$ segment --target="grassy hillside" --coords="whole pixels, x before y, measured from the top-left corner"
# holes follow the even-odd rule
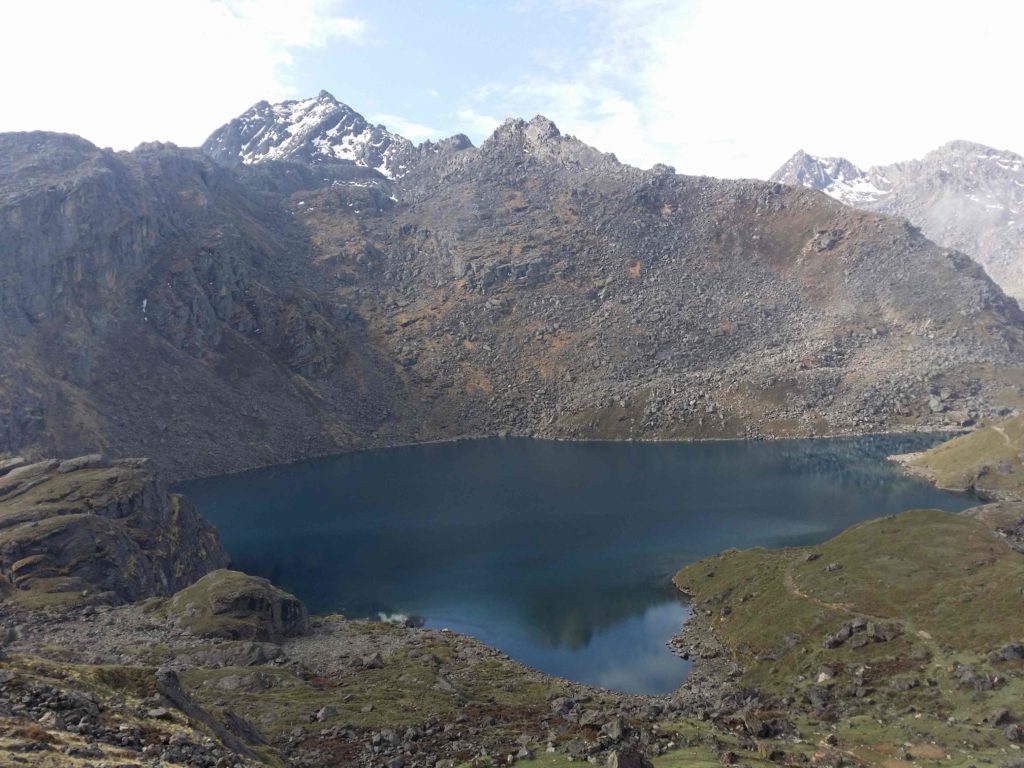
[[[900,457],[901,462],[911,471],[926,477],[940,487],[953,490],[972,490],[983,498],[1004,499],[1024,499],[1024,468],[1021,457],[1024,446],[1024,414],[988,426],[966,435],[951,440],[923,453]]]
[[[1024,516],[1024,508],[1018,506],[999,515],[955,515],[934,510],[917,510],[855,526],[820,547],[772,551],[761,549],[725,552],[681,570],[675,583],[693,597],[696,616],[743,668],[740,684],[781,698],[792,711],[819,723],[832,723],[840,745],[863,762],[878,763],[914,743],[934,746],[934,758],[968,761],[1018,748],[1008,742],[1006,726],[1024,714],[1024,662],[1019,644],[1024,635],[1024,613],[1020,610],[1024,580],[1024,559],[1003,536],[1007,515]]]

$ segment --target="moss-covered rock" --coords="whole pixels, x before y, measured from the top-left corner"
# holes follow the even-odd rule
[[[199,635],[210,637],[277,642],[289,635],[301,634],[307,629],[308,614],[304,605],[298,599],[263,579],[235,571],[221,569],[208,574],[170,598],[160,610],[169,618]]]

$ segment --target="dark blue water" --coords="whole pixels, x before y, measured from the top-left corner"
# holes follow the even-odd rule
[[[856,522],[920,506],[959,510],[972,504],[972,498],[941,492],[906,475],[884,459],[888,454],[923,449],[938,439],[921,435],[766,442],[638,443],[566,443],[512,439],[494,439],[368,451],[188,483],[179,487],[218,528],[237,568],[267,577],[302,598],[313,612],[339,612],[355,617],[402,614],[473,635],[533,667],[568,678],[626,691],[669,692],[684,679],[689,667],[664,647],[689,613],[668,580],[681,566],[728,547],[782,546],[818,543]]]

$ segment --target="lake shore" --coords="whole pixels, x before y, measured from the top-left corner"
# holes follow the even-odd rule
[[[397,613],[420,616],[474,635],[531,666],[556,675],[624,690],[656,692],[673,690],[684,676],[664,646],[680,627],[654,627],[657,606],[670,603],[660,586],[683,565],[731,546],[784,546],[821,540],[856,522],[909,507],[966,504],[907,479],[884,458],[895,450],[931,444],[932,435],[910,434],[795,441],[558,441],[517,438],[444,442],[360,452],[178,485],[218,528],[238,568],[271,578],[299,596],[315,612],[341,612],[355,617]]]

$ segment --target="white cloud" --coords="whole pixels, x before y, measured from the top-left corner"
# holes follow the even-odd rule
[[[1019,97],[1019,31],[1024,28],[1024,4],[993,0],[850,0],[547,0],[517,0],[523,14],[552,6],[572,16],[574,29],[588,31],[584,42],[568,37],[556,52],[521,42],[529,77],[485,84],[456,101],[458,128],[478,139],[491,133],[506,116],[545,114],[566,131],[635,165],[670,162],[683,172],[731,176],[766,176],[799,147],[817,154],[842,154],[862,165],[908,159],[957,137],[1024,152],[1024,102]],[[42,129],[76,132],[99,144],[122,148],[156,138],[194,146],[216,127],[258,101],[304,96],[293,85],[298,52],[328,46],[361,44],[367,26],[336,0],[14,0],[4,3],[0,39],[0,131]],[[431,127],[448,117],[452,83],[430,83],[445,94],[427,116],[376,116],[416,142],[442,135]],[[403,82],[379,98],[380,111],[400,98]],[[481,60],[480,72],[504,70]]]
[[[458,110],[456,114],[459,122],[460,128],[463,132],[468,131],[478,137],[485,137],[490,135],[503,121],[503,119],[487,114],[483,113],[471,108],[466,107]]]
[[[480,91],[466,109],[529,115],[541,111],[569,132],[634,164],[672,163],[682,172],[730,176],[767,176],[799,147],[818,154],[843,154],[864,165],[913,158],[953,138],[964,138],[1024,152],[1024,104],[1016,95],[1019,85],[1019,35],[1024,26],[1024,4],[982,0],[966,3],[947,0],[861,0],[845,3],[816,0],[698,0],[686,4],[670,0],[562,0],[567,12],[591,11],[598,41],[570,72],[548,71],[513,84],[491,84]]]
[[[397,133],[415,143],[419,143],[428,140],[442,138],[442,131],[396,115],[383,113],[379,113],[372,116],[371,121],[383,124],[390,130]]]
[[[171,140],[184,145],[198,145],[215,127],[262,99],[278,99],[294,95],[290,79],[294,51],[319,47],[340,40],[357,41],[364,31],[364,22],[341,15],[337,4],[328,0],[179,0],[163,3],[141,0],[35,0],[5,4],[0,44],[0,131],[43,129],[78,133],[98,144],[127,149],[142,140]]]

